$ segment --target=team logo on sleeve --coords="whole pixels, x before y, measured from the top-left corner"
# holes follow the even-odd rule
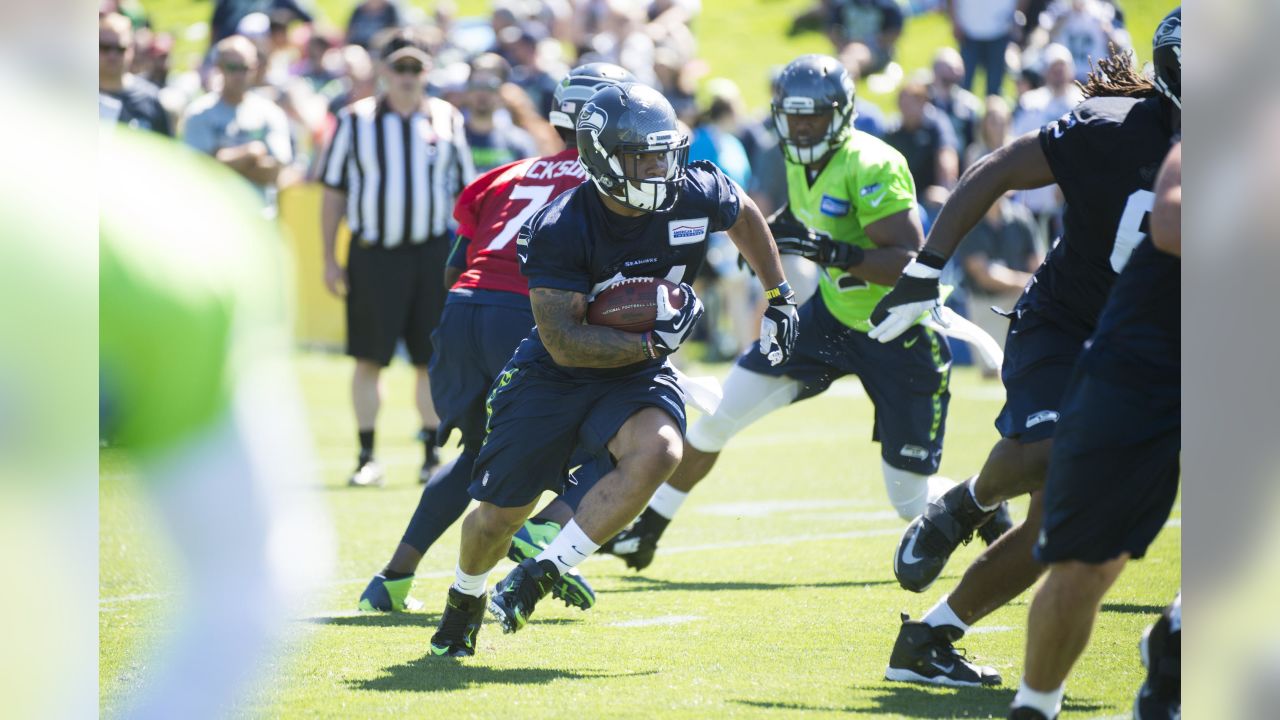
[[[706,240],[709,218],[702,218],[674,220],[668,222],[669,230],[669,244],[673,246],[698,243]]]
[[[850,201],[823,194],[820,205],[820,212],[825,215],[836,217],[841,217],[849,214],[851,207]]]

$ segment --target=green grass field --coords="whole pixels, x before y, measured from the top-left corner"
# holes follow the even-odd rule
[[[388,374],[379,443],[390,477],[385,489],[349,489],[343,484],[354,459],[354,430],[348,399],[349,359],[306,353],[298,357],[310,421],[323,465],[323,495],[341,542],[334,580],[307,603],[295,638],[245,712],[265,717],[797,717],[803,715],[865,717],[1003,717],[1020,676],[1028,595],[990,616],[961,645],[1002,672],[1005,684],[997,689],[931,689],[881,680],[902,610],[919,616],[955,582],[982,543],[961,548],[938,583],[919,597],[898,589],[890,559],[903,525],[888,506],[881,484],[877,446],[870,443],[872,408],[856,381],[840,381],[825,395],[776,413],[733,440],[713,474],[695,491],[664,539],[655,563],[639,576],[611,557],[592,558],[581,568],[599,591],[598,606],[586,613],[545,601],[527,629],[506,637],[491,622],[480,632],[478,656],[461,662],[430,658],[427,648],[456,559],[458,536],[456,526],[426,555],[414,595],[426,602],[426,611],[392,616],[354,614],[358,594],[391,553],[419,496],[410,372],[400,363]],[[149,515],[117,450],[101,452],[100,682],[102,715],[115,715],[152,662],[149,646],[166,617],[173,576]],[[1105,602],[1091,645],[1068,684],[1064,718],[1111,717],[1125,715],[1143,675],[1136,646],[1140,632],[1173,596],[1180,583],[1180,508],[1145,560],[1131,566]],[[967,369],[956,369],[943,472],[958,479],[978,468],[996,435],[991,423],[1002,402],[1002,388]],[[494,583],[510,566],[505,560],[490,579]]]

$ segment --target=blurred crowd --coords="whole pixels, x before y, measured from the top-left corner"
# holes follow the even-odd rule
[[[427,92],[460,107],[477,172],[520,158],[558,151],[561,140],[546,120],[555,86],[570,67],[586,61],[608,61],[624,66],[666,95],[692,133],[691,159],[712,160],[749,192],[767,215],[787,200],[783,160],[766,107],[748,110],[734,81],[711,76],[692,32],[701,13],[701,0],[494,0],[489,18],[460,18],[450,0],[437,1],[433,14],[395,0],[365,0],[352,5],[344,30],[327,25],[301,0],[215,0],[208,26],[208,50],[195,68],[174,68],[174,36],[152,29],[144,1],[104,0],[100,3],[100,115],[173,136],[233,168],[258,188],[269,213],[278,188],[314,179],[338,110],[379,90],[379,46],[392,32],[409,27],[432,52]],[[819,0],[778,33],[821,32],[831,40],[830,52],[873,91],[896,94],[897,113],[889,115],[859,96],[855,128],[883,138],[908,158],[926,230],[964,169],[1013,138],[1059,117],[1083,98],[1075,82],[1089,74],[1089,61],[1131,47],[1122,11],[1110,0]],[[1062,198],[1055,186],[1013,195],[999,202],[962,246],[950,274],[955,309],[983,321],[988,305],[1010,306],[1060,229]],[[718,309],[705,321],[710,358],[730,358],[753,336],[754,298],[726,238],[715,238],[710,249],[703,296]],[[937,49],[931,68],[905,72],[897,60],[897,44],[908,17],[939,12],[950,20],[956,46]]]

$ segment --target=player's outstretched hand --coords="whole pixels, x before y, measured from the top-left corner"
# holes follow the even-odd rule
[[[941,267],[933,267],[913,259],[904,269],[893,289],[878,302],[869,319],[874,326],[868,333],[869,337],[882,343],[887,343],[899,337],[911,327],[923,313],[932,312],[934,318],[939,324],[946,325],[940,314],[941,298],[939,279]]]
[[[770,300],[762,318],[759,348],[760,352],[769,358],[771,365],[776,366],[787,362],[791,356],[798,336],[798,311],[795,301],[795,295],[789,289],[786,294]]]
[[[685,299],[684,304],[678,309],[673,308],[667,287],[660,285],[657,289],[657,309],[652,337],[655,348],[664,356],[674,352],[691,334],[694,326],[705,310],[700,299],[695,295],[691,286],[683,282],[678,288]]]

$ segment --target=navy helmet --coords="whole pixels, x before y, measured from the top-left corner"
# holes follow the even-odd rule
[[[1161,92],[1173,102],[1176,107],[1181,108],[1180,92],[1181,84],[1181,7],[1179,6],[1167,15],[1158,26],[1153,37],[1153,49],[1152,60],[1155,77],[1154,82]]]
[[[852,121],[855,116],[854,107],[855,91],[853,78],[839,61],[829,56],[810,54],[795,59],[784,68],[774,82],[771,109],[775,128],[788,161],[809,164],[820,162],[852,133]],[[787,118],[796,115],[820,115],[831,112],[830,121],[823,136],[813,138],[794,138]]]
[[[629,83],[605,87],[597,91],[582,109],[577,119],[576,134],[580,162],[599,190],[626,207],[649,212],[665,209],[676,202],[688,162],[689,136],[682,130],[673,108],[661,93],[644,85]]]

